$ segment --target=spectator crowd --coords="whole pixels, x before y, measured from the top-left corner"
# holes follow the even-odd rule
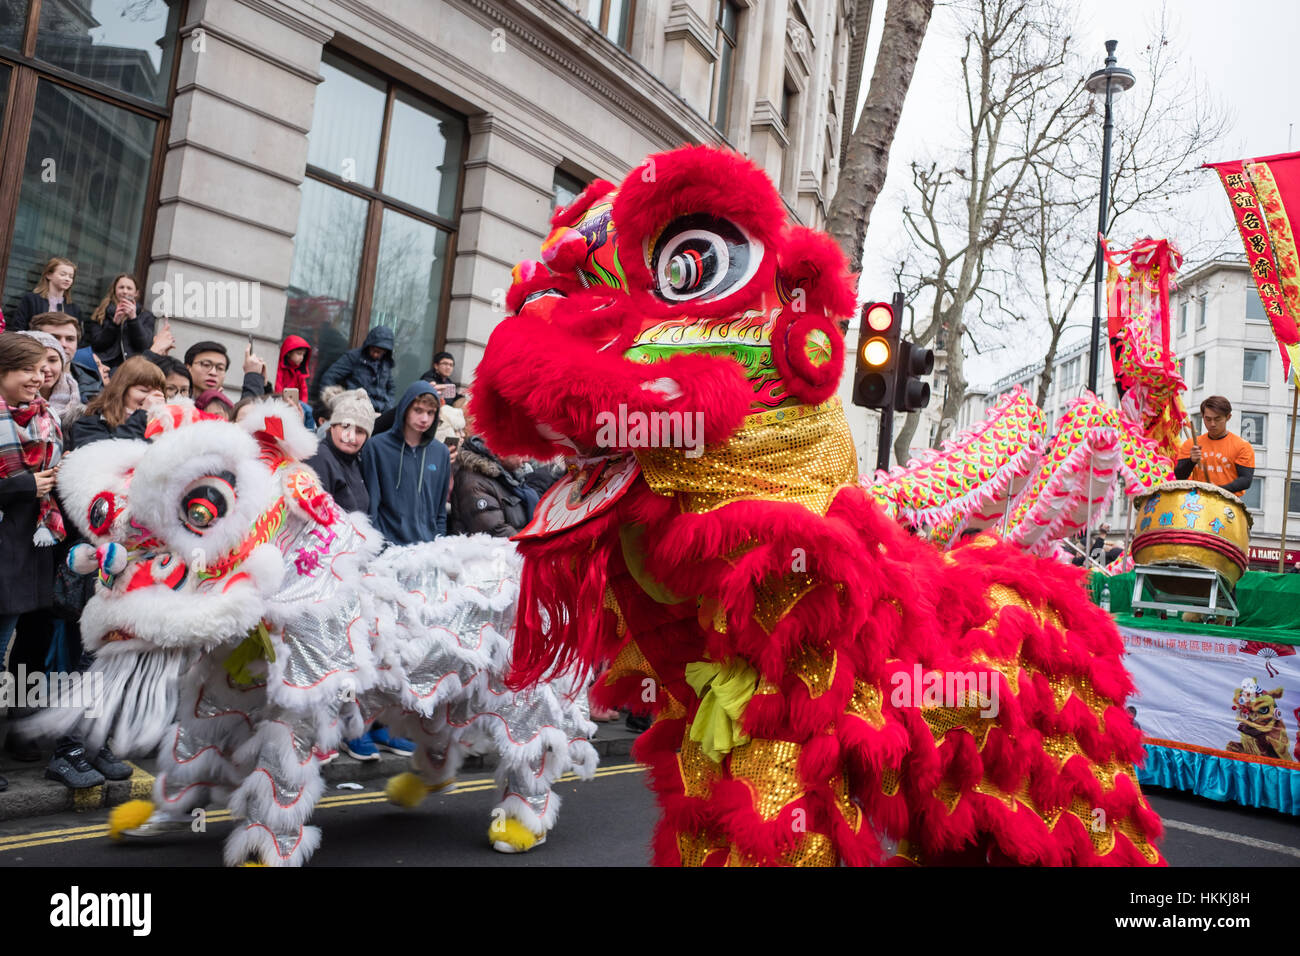
[[[127,272],[114,276],[96,308],[84,313],[75,296],[76,265],[64,257],[48,260],[38,281],[0,321],[0,596],[0,656],[4,669],[69,673],[87,669],[91,661],[81,644],[78,620],[94,588],[94,577],[74,574],[65,561],[79,534],[63,514],[56,483],[62,457],[97,441],[144,438],[151,407],[186,398],[203,412],[237,422],[252,403],[276,400],[298,409],[320,442],[309,464],[342,509],[365,513],[390,544],[428,542],[447,534],[514,535],[529,522],[540,498],[562,473],[561,465],[498,457],[475,435],[465,407],[469,397],[455,382],[455,358],[440,352],[427,372],[398,393],[394,373],[392,329],[372,327],[361,346],[343,354],[318,376],[313,374],[312,345],[297,334],[284,337],[273,374],[254,350],[251,335],[236,369],[227,348],[217,341],[195,341],[176,359],[179,347],[166,317],[159,318],[142,305],[140,284]],[[61,738],[50,755],[12,731],[12,721],[0,720],[6,756],[17,761],[49,760],[45,775],[75,789],[130,777],[132,769],[106,746],[92,755],[76,737]],[[414,746],[376,726],[362,738],[345,742],[343,749],[358,760],[378,759],[380,749],[408,754]],[[226,392],[232,372],[241,375],[237,401]]]

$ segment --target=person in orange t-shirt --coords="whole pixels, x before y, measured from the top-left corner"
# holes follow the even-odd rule
[[[1239,436],[1227,431],[1227,423],[1231,416],[1231,404],[1224,396],[1210,396],[1202,402],[1200,408],[1205,431],[1198,437],[1195,445],[1189,440],[1183,441],[1174,470],[1176,479],[1183,480],[1190,478],[1208,482],[1242,497],[1253,481],[1255,458],[1252,446]]]

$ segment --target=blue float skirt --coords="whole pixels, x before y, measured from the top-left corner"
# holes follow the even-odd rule
[[[1254,757],[1240,759],[1203,752],[1146,743],[1147,765],[1137,770],[1139,783],[1186,791],[1218,801],[1234,802],[1247,806],[1268,808],[1300,816],[1300,768],[1277,761]]]

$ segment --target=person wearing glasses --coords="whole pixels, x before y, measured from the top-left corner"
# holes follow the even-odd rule
[[[219,343],[211,341],[202,341],[193,345],[186,351],[184,363],[192,381],[192,391],[199,393],[223,387],[226,374],[230,366],[229,357],[225,347]],[[246,349],[243,363],[244,377],[241,397],[261,398],[266,392],[265,362],[253,354],[251,346]]]
[[[192,394],[192,381],[189,371],[183,363],[169,356],[162,356],[153,360],[165,374],[165,396],[169,401],[175,398],[190,398]]]

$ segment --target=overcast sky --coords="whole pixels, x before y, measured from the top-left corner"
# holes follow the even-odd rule
[[[1096,54],[1085,64],[1084,73],[1104,66],[1104,40],[1116,38],[1118,65],[1136,68],[1139,53],[1156,35],[1162,7],[1167,10],[1175,71],[1181,83],[1202,85],[1229,111],[1230,125],[1224,136],[1199,161],[1218,161],[1300,150],[1300,82],[1297,78],[1297,50],[1300,46],[1300,3],[1295,0],[1167,0],[1074,0],[1079,50]],[[890,267],[905,239],[900,218],[904,188],[911,183],[907,165],[961,140],[957,106],[960,102],[959,41],[951,8],[936,4],[890,156],[890,169],[881,197],[872,213],[863,261],[863,293],[872,298],[888,296],[894,286]],[[1164,224],[1176,242],[1240,255],[1241,245],[1232,235],[1232,217],[1220,183],[1212,170],[1202,170],[1200,187],[1186,200],[1176,225]],[[973,385],[985,385],[1042,355],[1027,355],[1023,342],[1016,348],[968,358],[965,375]],[[888,0],[875,1],[865,74],[870,77]],[[1121,244],[1156,229],[1135,219],[1118,224],[1110,237]],[[1065,343],[1084,337],[1093,301],[1089,293],[1075,319],[1079,329],[1065,332]],[[1125,96],[1116,99],[1116,124],[1124,123]],[[1100,118],[1094,135],[1102,136]]]

